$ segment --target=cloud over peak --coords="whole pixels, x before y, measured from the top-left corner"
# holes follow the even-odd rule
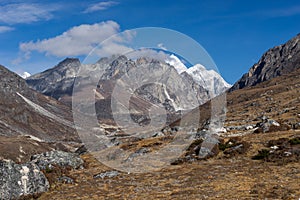
[[[132,36],[130,32],[119,35],[114,35],[120,32],[120,25],[113,21],[105,21],[100,23],[90,24],[84,24],[77,26],[75,26],[66,31],[61,34],[51,38],[40,40],[21,43],[19,47],[21,51],[26,55],[30,55],[31,52],[36,51],[40,53],[44,53],[46,55],[52,55],[57,57],[76,56],[84,56],[89,54],[93,49],[98,46],[97,50],[98,55],[105,56],[110,55],[113,53],[121,53],[125,51],[130,49],[123,45],[122,43],[131,38]],[[112,38],[104,43],[103,41],[105,40],[110,37]],[[98,45],[102,42],[103,42],[99,47]]]

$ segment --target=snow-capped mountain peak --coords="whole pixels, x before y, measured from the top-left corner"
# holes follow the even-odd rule
[[[171,55],[170,55],[168,59],[165,62],[175,67],[175,68],[179,74],[187,70],[187,68],[178,57],[173,54]]]
[[[213,97],[218,95],[222,93],[231,87],[231,85],[226,82],[221,76],[220,74],[213,70],[207,70],[204,66],[200,64],[197,64],[187,69],[186,72],[193,77],[193,78],[198,84],[202,86],[209,91],[211,96]]]
[[[18,74],[24,79],[25,79],[31,76],[31,74],[27,72],[22,72],[24,73]]]
[[[186,67],[178,57],[173,54],[169,56],[169,57],[165,62],[173,66],[177,71],[180,74],[184,72],[188,73],[194,80],[197,83],[204,88],[209,91],[211,97],[217,96],[218,95],[222,93],[231,87],[231,85],[226,82],[221,76],[220,74],[215,71],[211,69],[211,70],[206,69],[205,66],[201,65],[202,64],[197,64],[189,68]]]

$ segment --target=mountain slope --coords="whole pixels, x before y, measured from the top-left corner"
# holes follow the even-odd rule
[[[75,58],[67,58],[54,67],[43,72],[31,76],[26,79],[27,84],[33,89],[42,93],[48,96],[50,96],[57,99],[64,95],[71,95],[72,93],[73,84],[75,76],[77,73],[79,69],[81,64],[79,60]]]
[[[256,64],[251,67],[248,73],[244,74],[240,80],[236,82],[232,88],[230,89],[231,91],[255,85],[261,82],[266,81],[278,76],[289,73],[299,68],[300,68],[300,34],[290,40],[286,43],[275,47],[267,51]]]
[[[74,141],[74,140],[78,141],[78,137],[73,127],[72,120],[72,114],[69,108],[54,99],[45,96],[29,88],[24,80],[16,74],[8,70],[4,67],[0,65],[0,101],[1,99],[0,110],[1,115],[0,122],[0,135],[8,136],[25,135],[31,135],[45,141]]]

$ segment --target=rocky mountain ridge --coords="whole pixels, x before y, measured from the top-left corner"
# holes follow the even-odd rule
[[[30,87],[42,93],[65,102],[69,100],[68,104],[70,104],[70,100],[68,97],[72,94],[73,83],[75,79],[74,75],[79,69],[81,64],[78,59],[67,58],[63,61],[53,68],[27,78],[26,81]],[[197,98],[202,100],[198,101],[201,104],[213,96],[215,96],[223,92],[231,86],[222,79],[222,77],[212,70],[207,70],[203,67],[201,69],[196,65],[188,69],[185,66],[175,55],[171,55],[172,61],[176,58],[176,62],[166,61],[170,66],[174,66],[179,75],[181,73],[181,78],[185,79],[193,85]],[[135,61],[128,59],[123,56],[113,56],[110,58],[103,58],[101,59],[93,65],[83,65],[85,70],[95,73],[96,68],[101,68],[105,70],[101,78],[102,79],[106,80],[110,78],[118,79],[127,72],[132,69],[141,65],[145,64],[142,58]],[[150,66],[154,68],[148,71],[154,74],[155,64],[162,65],[162,61],[153,62]],[[79,79],[88,79],[89,77],[76,77]],[[149,61],[148,63],[150,68]],[[91,73],[88,74],[91,76]],[[98,69],[97,73],[99,73]]]
[[[300,34],[299,34],[284,44],[275,47],[270,49],[264,53],[260,60],[250,68],[249,72],[243,75],[241,79],[236,82],[230,90],[232,91],[237,89],[241,89],[247,87],[254,86],[257,84],[271,79],[284,74],[287,74],[300,68]]]

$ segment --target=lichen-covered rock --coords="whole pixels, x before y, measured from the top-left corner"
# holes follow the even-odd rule
[[[115,177],[119,175],[119,172],[117,171],[106,171],[108,172],[104,172],[99,174],[94,175],[94,178],[103,178],[101,179],[107,178],[105,177],[111,178]]]
[[[42,168],[43,170],[48,169],[52,169],[53,165],[56,165],[62,167],[71,167],[74,169],[80,168],[84,162],[83,161],[79,156],[78,154],[74,153],[65,152],[61,151],[49,151],[51,152],[47,152],[40,154],[35,155],[31,157],[32,162],[39,166],[41,170]]]
[[[71,178],[66,176],[60,176],[62,177],[58,177],[57,180],[59,182],[66,184],[74,184],[74,179]]]
[[[48,181],[45,176],[40,170],[38,166],[33,163],[17,164],[10,160],[0,160],[0,199],[3,200],[12,199],[16,199],[22,196],[37,194],[44,192],[48,190],[50,186]]]

